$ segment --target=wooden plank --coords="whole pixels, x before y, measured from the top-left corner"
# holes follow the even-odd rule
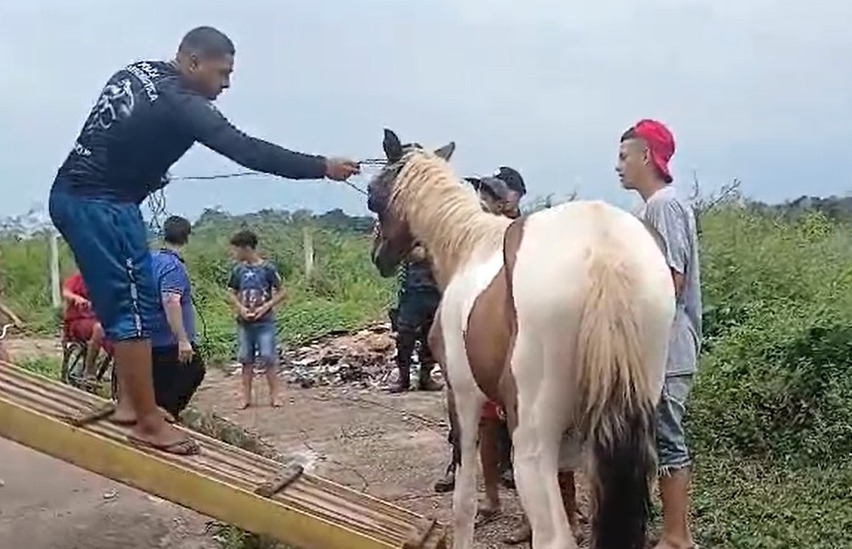
[[[102,420],[80,426],[70,424],[71,418],[79,418],[105,405],[105,400],[0,362],[0,436],[4,437],[87,470],[163,498],[221,521],[305,549],[398,549],[411,542],[412,532],[422,548],[445,548],[444,527],[423,528],[429,521],[412,512],[310,474],[292,471],[279,462],[253,454],[191,431],[186,431],[203,447],[199,456],[177,456],[130,445],[126,440],[127,429]]]

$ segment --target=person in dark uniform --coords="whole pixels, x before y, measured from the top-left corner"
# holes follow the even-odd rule
[[[442,389],[442,385],[436,382],[431,375],[436,363],[427,343],[428,334],[441,298],[441,294],[434,279],[426,250],[418,244],[399,268],[398,304],[391,318],[396,334],[396,363],[399,373],[398,380],[388,389],[392,393],[402,393],[410,390],[410,370],[413,353],[417,350],[420,365],[417,388],[426,391],[438,391]]]
[[[230,84],[235,52],[234,44],[225,34],[211,27],[198,27],[185,35],[173,61],[139,61],[126,66],[109,78],[54,180],[48,201],[51,219],[71,249],[89,293],[92,307],[114,349],[115,366],[121,394],[111,421],[131,426],[131,441],[172,453],[194,454],[199,448],[189,437],[167,423],[167,413],[157,407],[152,382],[150,334],[158,306],[159,298],[147,244],[147,231],[138,205],[150,194],[168,184],[167,171],[196,141],[249,169],[293,179],[346,179],[359,171],[358,163],[295,152],[250,136],[233,127],[212,103]]]

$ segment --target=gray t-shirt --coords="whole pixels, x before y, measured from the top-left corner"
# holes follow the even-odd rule
[[[659,190],[650,197],[639,214],[646,224],[657,231],[669,267],[683,276],[683,286],[681,294],[677,299],[675,316],[669,349],[666,371],[668,376],[691,374],[696,370],[702,334],[702,307],[697,233],[695,216],[692,207],[678,196],[674,188],[670,185]]]

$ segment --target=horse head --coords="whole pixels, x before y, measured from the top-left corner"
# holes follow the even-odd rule
[[[389,129],[384,129],[383,147],[386,158],[386,163],[381,172],[372,179],[368,186],[368,209],[377,215],[379,221],[374,230],[371,257],[381,276],[386,277],[393,276],[398,266],[415,246],[415,241],[411,233],[408,223],[403,214],[394,207],[394,197],[398,177],[409,160],[419,154],[428,154],[419,143],[403,144],[397,135]],[[433,153],[447,162],[455,151],[455,143],[450,142]]]

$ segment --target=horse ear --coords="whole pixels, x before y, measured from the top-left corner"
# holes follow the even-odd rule
[[[456,146],[454,142],[451,142],[446,145],[434,151],[436,155],[445,160],[445,161],[449,161],[451,157],[454,152]]]
[[[399,138],[392,130],[386,128],[384,131],[383,147],[387,160],[391,162],[395,162],[401,159],[403,155],[403,147]]]

